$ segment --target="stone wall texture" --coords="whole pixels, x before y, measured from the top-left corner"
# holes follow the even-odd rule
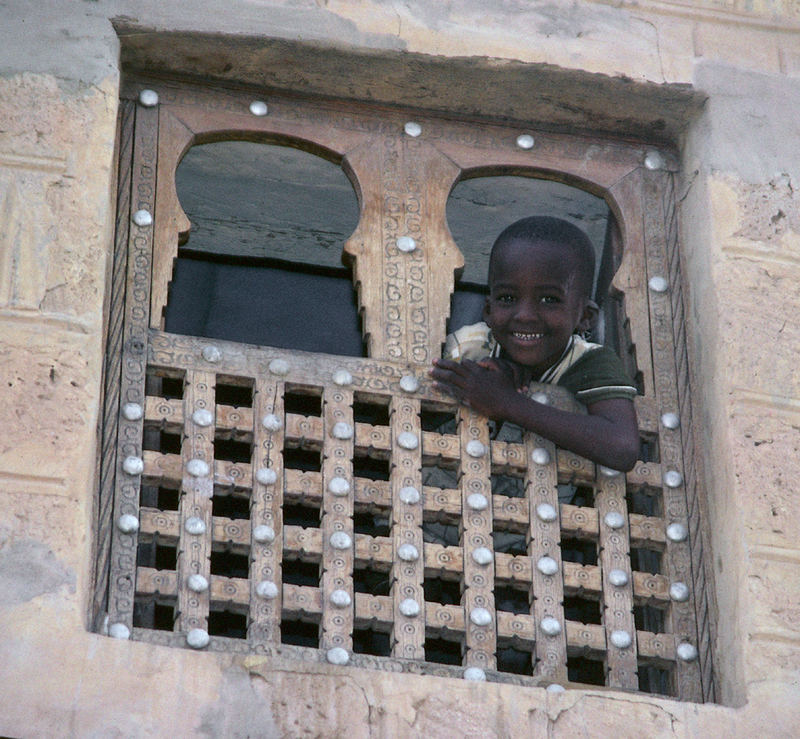
[[[436,0],[198,0],[192,4],[123,0],[9,0],[0,6],[0,455],[0,734],[7,736],[131,736],[520,737],[524,736],[795,737],[800,731],[800,373],[798,362],[800,290],[800,5],[794,0],[643,0],[639,2]],[[145,28],[144,43],[130,42],[131,62],[200,74],[241,37],[330,50],[336,59],[370,57],[387,69],[401,69],[411,55],[421,55],[457,75],[479,68],[540,70],[579,94],[591,78],[612,97],[598,105],[598,121],[623,85],[631,102],[631,126],[650,124],[672,85],[697,92],[691,112],[667,111],[665,127],[682,152],[680,211],[695,421],[703,472],[717,607],[715,657],[719,704],[696,705],[602,690],[550,694],[542,690],[179,650],[109,639],[88,629],[95,545],[93,534],[104,324],[114,216],[112,198],[117,101],[122,65],[120,36]],[[376,82],[375,94],[414,103],[413,72]],[[226,34],[190,55],[176,43],[174,58],[158,44],[165,33],[191,40]],[[310,69],[304,83],[341,93],[347,80]],[[257,81],[262,72],[253,53],[227,74]],[[510,103],[492,90],[481,104],[490,112]],[[517,102],[522,112],[537,105],[530,99]]]

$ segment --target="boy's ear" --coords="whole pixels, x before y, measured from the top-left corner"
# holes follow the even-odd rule
[[[486,297],[484,303],[482,315],[484,322],[488,323],[490,315],[490,304],[489,297]]]
[[[593,300],[587,299],[583,312],[577,327],[579,333],[583,333],[592,330],[595,326],[599,312],[599,307]]]

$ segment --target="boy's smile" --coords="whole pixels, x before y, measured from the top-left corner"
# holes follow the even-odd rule
[[[572,334],[578,329],[587,328],[591,315],[588,296],[580,278],[575,250],[548,242],[532,242],[516,240],[505,245],[494,256],[490,278],[490,292],[484,311],[484,318],[506,357],[530,369],[535,381],[561,357]]]

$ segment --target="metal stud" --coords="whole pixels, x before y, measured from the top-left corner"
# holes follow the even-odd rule
[[[142,473],[144,469],[144,462],[140,457],[132,456],[127,456],[122,464],[123,470],[126,474],[134,476]]]
[[[208,409],[202,408],[194,411],[192,415],[192,420],[195,425],[202,427],[207,427],[212,425],[214,421],[214,415]]]
[[[137,403],[125,403],[122,408],[122,414],[125,419],[131,421],[140,420],[143,416],[143,409],[141,405]]]
[[[558,572],[558,564],[556,560],[549,556],[545,555],[538,559],[536,566],[538,570],[544,575],[551,576]]]
[[[202,353],[202,357],[207,361],[211,363],[216,363],[220,361],[222,357],[222,355],[220,351],[217,347],[212,345],[208,345],[203,348]]]
[[[549,503],[539,503],[536,507],[536,514],[539,519],[544,522],[552,522],[556,520],[558,516],[556,508]]]
[[[481,511],[487,509],[489,504],[487,497],[480,493],[472,493],[467,498],[467,504],[470,509],[477,511]]]
[[[624,516],[619,511],[611,511],[604,515],[604,522],[610,529],[619,529],[623,527],[625,522]]]
[[[341,440],[348,440],[353,438],[354,431],[352,425],[345,422],[336,422],[331,429],[331,435],[335,438]]]
[[[545,635],[552,636],[556,636],[560,634],[562,630],[562,627],[559,621],[555,618],[551,616],[546,616],[541,620],[539,625],[541,630]]]
[[[256,472],[256,479],[260,484],[267,485],[273,485],[277,480],[277,473],[272,468],[266,467],[261,467]]]
[[[483,627],[489,625],[492,619],[491,614],[488,609],[481,607],[471,609],[469,617],[471,622],[477,626]]]
[[[415,617],[419,615],[420,611],[420,606],[418,602],[412,598],[402,600],[398,607],[401,614],[407,617]]]
[[[598,465],[598,469],[603,476],[611,478],[615,477],[621,474],[621,472],[612,468],[602,465]]]
[[[271,374],[279,376],[284,376],[288,374],[290,370],[289,364],[286,360],[279,358],[275,358],[269,362],[268,368]]]
[[[649,279],[648,284],[651,291],[658,293],[662,293],[667,291],[669,287],[667,280],[662,276],[654,276]]]
[[[666,535],[669,540],[673,542],[684,542],[688,537],[688,530],[686,526],[680,523],[671,523],[666,528]]]
[[[262,524],[255,527],[252,532],[252,536],[255,541],[259,543],[270,543],[274,541],[276,536],[274,530],[270,525]]]
[[[190,516],[185,520],[184,527],[187,532],[191,535],[202,535],[206,533],[207,527],[203,519],[196,516]]]
[[[409,136],[413,137],[417,137],[421,134],[422,130],[421,125],[413,121],[405,122],[404,128],[404,132]]]
[[[278,597],[279,589],[275,582],[268,580],[262,580],[255,586],[256,594],[261,598],[267,600],[272,600]]]
[[[132,219],[135,224],[140,227],[147,227],[153,224],[153,220],[152,215],[148,210],[144,209],[140,209],[133,214]]]
[[[675,429],[679,427],[680,423],[680,419],[677,413],[670,412],[666,412],[661,417],[661,422],[664,427],[668,429]]]
[[[195,649],[201,649],[209,645],[210,639],[208,632],[202,629],[196,628],[189,631],[186,636],[186,641],[189,646]]]
[[[417,435],[411,432],[401,432],[397,438],[397,442],[400,447],[407,450],[413,450],[417,448],[419,443]]]
[[[265,415],[262,420],[262,426],[267,430],[273,432],[277,431],[281,429],[283,425],[282,419],[278,415],[270,413]]]
[[[329,663],[337,665],[347,665],[350,659],[349,653],[343,647],[332,647],[326,651],[326,658]]]
[[[412,393],[416,392],[419,388],[419,381],[416,376],[412,375],[405,375],[401,377],[399,383],[400,387],[403,391],[408,393]]]
[[[531,454],[531,458],[534,463],[538,465],[546,465],[550,463],[551,458],[548,450],[542,447],[538,447],[533,450]]]
[[[556,694],[564,693],[567,689],[565,687],[557,683],[550,683],[546,688],[547,693]]]
[[[397,557],[403,561],[410,562],[417,561],[419,558],[419,552],[416,546],[410,543],[406,543],[397,548]]]
[[[655,150],[649,150],[646,154],[644,160],[644,166],[649,170],[659,170],[664,168],[665,162],[661,153]]]
[[[528,134],[520,134],[516,139],[516,143],[519,148],[523,149],[528,150],[533,148],[535,142],[534,137]]]
[[[668,470],[664,475],[664,482],[667,487],[672,488],[676,488],[681,486],[683,482],[682,475],[678,471],[674,470]]]
[[[129,534],[137,532],[139,528],[139,521],[137,517],[131,514],[122,514],[117,521],[117,527],[122,533]]]
[[[186,470],[188,474],[194,477],[204,477],[209,476],[210,470],[208,463],[201,459],[190,459],[186,465]]]
[[[679,659],[683,661],[690,662],[696,660],[698,656],[698,651],[695,646],[687,642],[681,642],[676,648],[676,653]]]
[[[629,580],[629,576],[624,570],[618,569],[611,569],[608,574],[608,579],[611,584],[616,587],[622,587],[628,584]]]
[[[209,588],[209,583],[206,577],[198,573],[192,573],[187,579],[187,585],[190,590],[197,593],[206,592]]]
[[[346,608],[350,606],[352,602],[352,599],[348,592],[342,589],[337,589],[332,591],[329,597],[331,604],[338,608]]]
[[[255,100],[250,103],[249,108],[250,112],[255,116],[260,117],[266,116],[268,112],[268,108],[267,104],[263,101],[259,100]]]
[[[149,89],[144,89],[139,92],[138,99],[140,104],[145,107],[153,107],[157,105],[159,101],[159,97],[156,91]]]
[[[401,236],[396,239],[396,245],[398,249],[402,252],[407,253],[413,252],[417,248],[417,244],[414,238],[407,236]]]
[[[486,447],[482,442],[476,439],[472,439],[467,443],[465,451],[470,457],[477,458],[483,457],[486,453]]]
[[[405,486],[399,490],[399,497],[402,503],[412,505],[418,503],[420,500],[420,492],[416,487],[410,486]]]
[[[350,488],[350,483],[343,477],[339,476],[335,476],[328,482],[328,491],[335,496],[340,497],[348,495]]]
[[[546,405],[550,403],[549,399],[546,393],[540,391],[535,393],[531,395],[531,399],[541,404]]]
[[[352,384],[353,380],[353,376],[348,370],[344,369],[339,369],[334,373],[333,377],[333,381],[336,385],[341,386],[348,386]]]
[[[331,536],[329,541],[332,548],[339,550],[346,550],[351,548],[352,544],[352,539],[346,532],[340,531],[335,531]]]
[[[126,640],[130,638],[130,629],[125,623],[114,623],[109,626],[108,631],[109,636],[116,639]]]
[[[490,564],[493,560],[493,555],[491,550],[486,547],[477,547],[472,553],[472,559],[478,564],[484,566]]]
[[[466,680],[478,682],[482,682],[486,681],[486,673],[482,668],[473,666],[465,669],[462,677]]]
[[[632,636],[628,631],[622,630],[614,630],[611,632],[610,639],[612,645],[620,649],[625,649],[631,646],[632,642]]]
[[[673,601],[680,602],[687,602],[690,596],[690,589],[684,582],[675,582],[670,585],[669,592],[670,597]]]

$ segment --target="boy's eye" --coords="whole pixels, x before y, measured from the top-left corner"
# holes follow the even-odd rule
[[[513,295],[507,294],[499,294],[496,299],[499,303],[506,304],[512,303],[514,299]]]
[[[541,298],[539,302],[546,304],[556,304],[561,302],[559,297],[552,295],[546,295]]]

